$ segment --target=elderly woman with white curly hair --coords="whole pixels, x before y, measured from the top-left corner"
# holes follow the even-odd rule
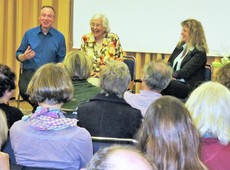
[[[106,63],[108,61],[115,60],[122,61],[123,59],[123,52],[120,41],[119,36],[114,33],[110,32],[110,28],[108,19],[107,18],[104,14],[96,14],[94,15],[93,15],[90,21],[90,24],[91,32],[82,36],[82,40],[81,49],[82,51],[86,52],[87,55],[91,57],[94,63],[94,70],[95,72],[99,72],[103,67]]]

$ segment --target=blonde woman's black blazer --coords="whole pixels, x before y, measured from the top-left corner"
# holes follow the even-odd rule
[[[205,67],[207,60],[206,52],[199,51],[195,48],[191,51],[189,51],[182,61],[180,70],[176,71],[174,67],[173,70],[173,77],[177,79],[181,79],[182,78],[184,79],[186,84],[191,88],[193,88],[203,82],[205,79],[204,75]],[[176,47],[170,57],[168,61],[171,66],[173,66],[173,62],[178,55],[183,51],[183,47],[179,48],[180,47]]]

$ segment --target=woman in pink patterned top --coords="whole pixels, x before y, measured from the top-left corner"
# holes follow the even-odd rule
[[[94,15],[93,15],[90,21],[91,32],[82,36],[82,40],[81,49],[82,51],[86,52],[87,55],[92,58],[94,65],[94,70],[95,72],[99,72],[108,61],[114,60],[123,61],[123,52],[120,41],[119,37],[115,34],[110,32],[110,29],[109,22],[106,16],[102,14],[96,14]]]

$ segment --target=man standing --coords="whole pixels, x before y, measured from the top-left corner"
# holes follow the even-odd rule
[[[22,98],[32,104],[29,100],[27,93],[26,95],[27,86],[33,75],[36,70],[43,65],[47,63],[54,62],[54,63],[61,62],[64,58],[66,54],[66,47],[64,35],[60,32],[51,26],[54,22],[55,18],[55,12],[53,6],[43,6],[40,10],[40,14],[39,19],[40,25],[27,31],[24,35],[21,43],[16,53],[16,59],[22,63],[23,63],[23,72],[20,76],[19,83],[20,94]]]

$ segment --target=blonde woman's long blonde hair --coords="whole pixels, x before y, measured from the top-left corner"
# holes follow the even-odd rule
[[[208,46],[207,44],[205,35],[203,27],[200,21],[193,19],[188,19],[181,22],[181,26],[184,27],[184,26],[188,27],[189,31],[189,40],[188,45],[192,46],[196,48],[200,51],[208,53]],[[182,46],[184,43],[181,39],[176,46]]]

